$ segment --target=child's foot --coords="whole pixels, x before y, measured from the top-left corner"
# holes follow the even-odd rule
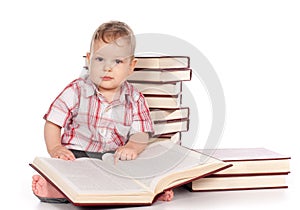
[[[169,191],[165,191],[162,195],[159,196],[158,200],[161,201],[171,201],[173,199],[174,195],[174,194],[173,190],[167,190]]]
[[[34,175],[32,178],[32,189],[33,193],[39,197],[44,198],[65,198],[65,196],[61,193],[48,182],[42,177],[38,175]]]

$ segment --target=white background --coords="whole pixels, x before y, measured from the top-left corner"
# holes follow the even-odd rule
[[[41,204],[31,193],[31,175],[35,172],[27,165],[36,155],[47,155],[43,140],[43,115],[54,98],[65,85],[78,76],[84,63],[82,57],[88,50],[91,36],[97,26],[103,22],[110,20],[120,20],[129,24],[136,33],[163,33],[178,37],[187,41],[198,48],[207,58],[213,66],[218,75],[224,90],[226,101],[226,125],[219,147],[265,147],[292,157],[291,173],[288,177],[289,190],[271,190],[203,193],[193,194],[179,190],[172,202],[166,203],[157,202],[152,208],[179,209],[183,208],[208,209],[284,209],[293,209],[292,203],[298,204],[296,195],[299,191],[299,156],[300,88],[299,78],[300,64],[300,7],[298,1],[284,0],[219,1],[215,0],[205,1],[166,1],[157,0],[145,1],[74,1],[69,0],[61,1],[56,0],[48,1],[16,1],[12,0],[0,2],[0,27],[1,90],[0,118],[1,122],[1,195],[2,204],[8,205],[12,209],[78,209],[69,205],[57,205]]]

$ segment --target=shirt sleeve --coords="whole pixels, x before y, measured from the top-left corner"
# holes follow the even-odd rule
[[[154,133],[153,124],[152,120],[151,120],[149,108],[145,99],[141,92],[140,94],[139,92],[139,96],[138,100],[135,103],[133,107],[133,122],[130,130],[129,135],[133,135],[133,134],[141,132],[145,132],[149,133],[150,136]]]
[[[74,115],[75,108],[79,101],[78,96],[78,87],[75,83],[70,83],[57,97],[52,103],[49,108],[48,112],[44,115],[44,119],[53,123],[61,127],[65,127],[71,120]]]

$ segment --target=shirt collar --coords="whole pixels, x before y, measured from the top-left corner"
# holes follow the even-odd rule
[[[88,76],[87,75],[84,79],[87,81],[84,83],[85,95],[87,97],[88,97],[99,94],[99,90],[98,92],[96,85],[92,82]],[[125,80],[121,86],[120,102],[122,103],[126,102],[131,101],[130,98],[131,93],[130,92],[129,83],[126,81]]]

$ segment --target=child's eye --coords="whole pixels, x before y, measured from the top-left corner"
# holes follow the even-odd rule
[[[123,63],[123,61],[119,59],[117,59],[114,61],[118,64]]]
[[[96,57],[95,60],[100,62],[104,60],[103,59],[102,57]]]

